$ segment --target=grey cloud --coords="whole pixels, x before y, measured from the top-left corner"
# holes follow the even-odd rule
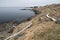
[[[0,0],[0,7],[20,7],[27,6],[31,6],[40,5],[38,6],[49,4],[56,3],[60,3],[60,0]]]

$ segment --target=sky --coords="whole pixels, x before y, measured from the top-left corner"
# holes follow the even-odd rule
[[[60,0],[0,0],[0,7],[24,7],[37,6],[42,6],[52,4],[56,4],[60,3]]]

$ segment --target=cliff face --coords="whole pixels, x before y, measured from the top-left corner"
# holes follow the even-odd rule
[[[33,8],[33,11],[37,13],[36,14],[34,17],[30,18],[31,19],[27,21],[20,24],[16,27],[14,29],[12,33],[12,35],[20,31],[27,26],[28,26],[28,24],[32,23],[32,25],[28,28],[22,32],[18,35],[14,37],[8,39],[11,40],[60,40],[60,22],[58,20],[58,23],[57,23],[51,19],[46,16],[48,13],[49,15],[49,16],[57,20],[58,19],[60,19],[60,4],[54,4],[52,5],[48,5],[41,7],[37,8]]]

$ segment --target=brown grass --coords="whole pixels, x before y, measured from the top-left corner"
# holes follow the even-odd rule
[[[60,40],[60,24],[57,24],[49,19],[49,17],[48,19],[45,15],[48,13],[51,15],[49,16],[60,18],[60,4],[55,4],[57,5],[53,4],[55,5],[48,5],[43,7],[37,8],[32,9],[36,11],[37,11],[37,15],[30,20],[31,22],[32,20],[33,25],[25,31],[22,33],[26,33],[22,35],[24,35],[22,38],[21,36],[16,39],[18,40],[22,39],[20,40]],[[15,31],[14,29],[15,32],[13,32],[13,34],[18,31],[19,28],[20,30],[22,26],[22,28],[26,26],[23,25],[26,25],[30,22],[28,21],[23,23],[19,25],[18,24],[18,28],[17,26]],[[20,37],[21,37],[21,38],[20,39]],[[14,39],[14,38],[13,37],[13,39]]]

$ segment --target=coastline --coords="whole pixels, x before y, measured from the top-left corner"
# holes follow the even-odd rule
[[[32,9],[35,12],[35,16],[30,18],[29,21],[24,22],[23,23],[17,26],[17,28],[14,29],[17,29],[17,30],[14,30],[13,34],[20,30],[18,30],[19,27],[21,27],[21,25],[23,25],[22,28],[23,29],[23,27],[25,27],[25,25],[29,24],[30,21],[32,22],[32,26],[27,29],[24,32],[22,32],[23,35],[18,38],[17,38],[17,40],[20,40],[20,39],[23,40],[24,39],[24,40],[33,40],[33,39],[35,40],[36,39],[36,40],[40,40],[42,38],[42,40],[44,40],[45,39],[48,40],[50,38],[51,39],[55,40],[56,39],[60,38],[58,36],[55,38],[55,37],[57,34],[56,35],[54,34],[56,32],[57,33],[57,31],[56,31],[57,29],[56,29],[56,26],[58,28],[58,31],[60,26],[60,25],[51,20],[52,20],[46,17],[46,14],[48,14],[49,13],[49,16],[51,16],[51,17],[56,18],[56,17],[60,17],[59,14],[60,12],[59,11],[60,6],[57,6],[60,5],[60,4],[56,4],[56,5],[47,5],[47,6],[39,7],[39,8],[34,8]],[[14,38],[11,38],[9,40],[13,40]],[[51,35],[51,37],[53,37],[53,38],[50,38],[50,35]],[[48,36],[46,36],[46,37],[44,35],[47,35],[48,34]],[[27,34],[25,34],[26,32]],[[49,34],[52,33],[52,34]],[[40,35],[40,36],[37,36]],[[55,35],[55,36],[52,35]],[[54,9],[54,8],[56,8]],[[55,11],[55,10],[57,10]],[[58,15],[57,14],[58,13]],[[24,35],[26,35],[24,36]],[[32,38],[34,38],[32,39]],[[52,9],[53,8],[53,9]],[[55,29],[54,28],[55,28]],[[55,30],[55,31],[54,30]],[[53,32],[54,31],[54,32]],[[18,37],[18,36],[17,36]],[[45,37],[45,38],[44,37]],[[48,37],[49,37],[49,38]],[[44,39],[43,39],[44,38]],[[47,38],[47,39],[46,38]]]
[[[52,20],[46,17],[46,14],[48,14],[49,13],[49,16],[51,16],[51,17],[56,18],[56,17],[59,18],[60,16],[59,16],[60,14],[59,15],[60,11],[59,11],[60,9],[59,9],[60,8],[60,4],[56,4],[55,6],[53,3],[52,5],[43,6],[43,7],[36,7],[32,9],[35,12],[35,16],[33,16],[29,18],[25,22],[23,22],[14,28],[12,33],[11,33],[12,35],[20,31],[20,30],[22,30],[23,28],[26,27],[29,23],[32,22],[32,25],[31,26],[21,33],[18,36],[10,38],[9,40],[14,40],[17,39],[17,40],[40,40],[41,39],[41,40],[45,40],[46,39],[46,40],[49,40],[49,39],[52,40],[52,39],[55,40],[55,39],[59,39],[60,37],[59,37],[60,35],[56,34],[59,33],[60,34],[60,31],[59,30],[60,30],[60,24],[59,23],[58,24],[51,20]],[[58,30],[56,31],[56,30]],[[54,34],[54,33],[56,33]],[[48,35],[46,36],[46,35]],[[59,32],[58,31],[59,31]],[[52,33],[52,34],[51,34]],[[57,36],[56,35],[57,35]],[[51,38],[52,37],[52,38]]]

